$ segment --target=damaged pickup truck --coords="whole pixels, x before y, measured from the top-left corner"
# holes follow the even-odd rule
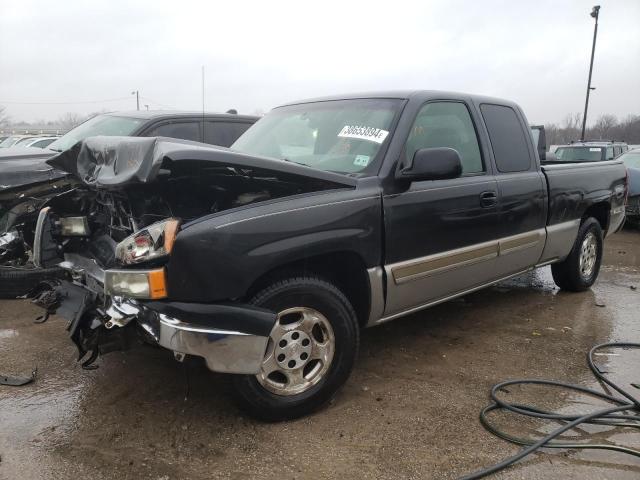
[[[60,265],[68,277],[41,284],[34,294],[36,304],[67,319],[69,332],[87,366],[99,355],[143,342],[165,347],[181,362],[187,357],[202,357],[210,370],[233,374],[238,403],[250,414],[268,420],[296,418],[324,405],[347,379],[357,356],[360,328],[377,325],[476,290],[537,267],[550,264],[558,286],[571,292],[588,289],[598,276],[605,237],[622,227],[626,192],[626,170],[619,160],[546,166],[541,164],[520,107],[505,100],[442,92],[418,91],[327,98],[278,107],[259,121],[228,149],[161,138],[91,137],[47,162],[75,176],[81,185],[48,201],[37,217],[33,260],[41,267]]]

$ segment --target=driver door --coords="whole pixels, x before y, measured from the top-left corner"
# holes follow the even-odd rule
[[[453,294],[465,291],[493,280],[493,271],[498,253],[497,235],[499,218],[499,201],[497,184],[490,162],[482,153],[475,126],[467,104],[460,101],[435,101],[426,103],[418,113],[405,145],[404,154],[410,159],[419,148],[448,147],[455,149],[460,155],[463,169],[462,176],[455,179],[413,182],[407,190],[401,193],[385,194],[383,199],[386,237],[386,254],[387,298],[384,317],[391,317],[445,299]]]

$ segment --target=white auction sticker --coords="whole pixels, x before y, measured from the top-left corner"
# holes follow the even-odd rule
[[[598,152],[602,149],[598,148],[590,148],[590,150],[589,148],[590,152]]]
[[[381,144],[385,139],[389,133],[388,131],[374,127],[358,126],[354,126],[346,125],[336,136],[341,137],[352,138],[370,141]]]

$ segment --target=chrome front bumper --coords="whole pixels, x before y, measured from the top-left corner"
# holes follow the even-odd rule
[[[72,323],[79,323],[82,313],[76,308],[77,298],[64,293],[65,288],[82,289],[100,300],[96,307],[100,312],[99,319],[104,328],[111,331],[126,327],[132,322],[136,322],[146,334],[146,338],[173,352],[176,359],[182,361],[186,355],[202,357],[211,371],[238,374],[258,374],[264,357],[271,329],[275,323],[276,317],[275,313],[248,305],[228,304],[202,304],[136,300],[122,297],[108,297],[103,294],[104,272],[93,260],[76,255],[66,255],[64,260],[59,266],[69,271],[73,281],[59,287],[62,291],[59,296],[62,308],[58,307],[58,313],[64,316]]]
[[[198,323],[190,323],[158,312],[129,300],[113,298],[111,306],[105,312],[111,317],[105,324],[106,329],[117,328],[128,324],[127,319],[135,319],[145,332],[159,345],[172,351],[177,359],[181,360],[187,355],[202,357],[210,370],[217,372],[240,374],[258,374],[263,360],[269,337],[238,331],[208,327]]]

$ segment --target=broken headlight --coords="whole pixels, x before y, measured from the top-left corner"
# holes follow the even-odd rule
[[[90,233],[88,221],[87,217],[63,217],[58,220],[58,224],[60,229],[60,235],[65,236],[88,236]]]
[[[169,255],[173,246],[179,225],[179,220],[171,218],[150,225],[131,235],[116,245],[116,258],[123,264],[127,265],[139,263]]]

